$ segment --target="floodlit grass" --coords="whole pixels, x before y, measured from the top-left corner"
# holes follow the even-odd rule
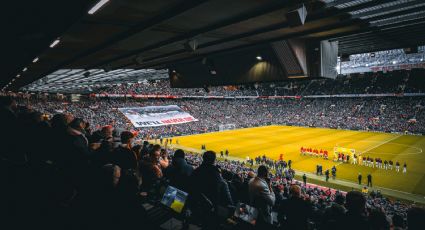
[[[425,148],[425,137],[419,136],[342,130],[286,126],[266,126],[264,127],[250,128],[179,137],[174,140],[178,139],[180,145],[191,148],[200,149],[202,144],[206,145],[207,149],[219,152],[228,149],[231,156],[246,159],[247,155],[251,158],[264,154],[268,157],[277,160],[282,153],[285,160],[291,159],[295,170],[315,173],[316,165],[321,164],[324,170],[330,169],[333,165],[337,165],[337,178],[357,182],[357,176],[359,172],[363,174],[363,182],[366,182],[366,174],[371,173],[373,177],[373,185],[411,193],[425,195],[425,156],[423,152]],[[307,156],[301,156],[299,151],[301,146],[329,150],[331,159],[333,155],[333,147],[338,146],[355,149],[357,153],[372,157],[395,162],[399,161],[401,165],[407,163],[407,173],[403,175],[401,166],[400,171],[379,169],[358,165],[336,163],[330,160]]]

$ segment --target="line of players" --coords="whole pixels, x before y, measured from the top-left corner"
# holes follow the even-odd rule
[[[388,160],[383,160],[379,158],[372,159],[374,158],[368,157],[362,157],[361,160],[362,160],[359,164],[370,167],[375,168],[383,169],[388,170],[392,170],[394,165],[394,163],[392,160],[386,161]],[[396,172],[400,172],[400,164],[397,160],[395,163],[395,168]],[[403,165],[403,171],[401,172],[406,173],[407,171],[407,165],[405,161]],[[357,164],[357,160],[355,163],[353,159],[352,165],[353,164]],[[358,157],[354,154],[353,158],[355,159]]]
[[[301,147],[300,152],[300,154],[305,156],[306,155],[320,157],[326,159],[328,159],[329,154],[327,150],[320,149],[320,150],[307,147]]]
[[[334,158],[334,161],[337,161],[346,163],[357,164],[370,167],[375,168],[375,167],[380,169],[391,170],[394,168],[394,162],[391,160],[388,161],[377,158],[374,159],[370,157],[361,157],[354,153],[351,162],[350,159],[350,155],[341,153],[338,153],[337,157]],[[328,151],[321,149],[319,150],[317,149],[301,147],[300,150],[300,154],[305,156],[306,155],[320,157],[328,160]],[[396,172],[400,172],[400,164],[397,160],[395,163],[395,168]],[[407,173],[407,165],[404,161],[403,168],[403,173]]]

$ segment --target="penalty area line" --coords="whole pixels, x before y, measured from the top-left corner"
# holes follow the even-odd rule
[[[397,139],[402,136],[404,135],[398,135],[390,139],[380,143],[367,149],[363,151],[362,150],[362,154],[366,153],[381,146]]]

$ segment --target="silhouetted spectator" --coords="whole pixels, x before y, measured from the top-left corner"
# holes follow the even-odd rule
[[[312,208],[310,204],[302,198],[301,194],[301,190],[300,186],[296,185],[291,185],[290,189],[290,198],[283,203],[281,208],[279,214],[283,216],[284,224],[283,222],[284,228],[291,229],[308,229],[309,218],[312,212]]]
[[[407,220],[408,230],[418,230],[423,229],[423,228],[425,225],[425,209],[423,208],[417,207],[413,207],[409,209],[407,213]]]
[[[160,145],[154,145],[147,156],[143,159],[142,160],[140,167],[140,171],[143,179],[143,182],[142,187],[144,191],[150,191],[155,188],[159,181],[163,176],[163,173],[161,167],[159,163],[161,147]]]
[[[275,203],[275,195],[272,188],[269,176],[269,172],[267,166],[261,165],[258,169],[257,176],[249,181],[249,191],[250,201],[251,205],[257,209],[258,211],[257,225],[267,224],[270,225],[272,224],[272,209]]]
[[[345,217],[346,218],[341,219],[341,226],[346,226],[347,229],[367,229],[368,227],[368,222],[365,207],[366,203],[366,199],[364,195],[360,192],[356,191],[351,191],[347,193],[346,198],[346,205],[347,211]]]
[[[185,158],[185,154],[183,150],[179,149],[177,150],[176,150],[172,159],[171,165],[166,169],[166,173],[167,179],[168,177],[170,181],[170,185],[172,185],[184,191],[188,191],[189,189],[189,185],[190,181],[189,177],[190,177],[193,171],[193,167],[186,162]]]
[[[369,214],[368,220],[369,226],[370,229],[383,230],[389,230],[390,228],[390,224],[386,216],[382,211],[377,209],[373,209]]]
[[[136,170],[138,167],[138,163],[136,154],[133,152],[132,148],[132,144],[134,137],[133,133],[132,133],[128,131],[125,131],[121,133],[121,144],[116,148],[114,150],[112,154],[113,163],[119,166],[124,171],[128,170],[129,169]]]

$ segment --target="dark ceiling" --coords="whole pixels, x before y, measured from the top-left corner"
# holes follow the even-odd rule
[[[7,90],[15,90],[59,69],[94,69],[127,69],[162,68],[171,63],[185,59],[290,38],[333,39],[339,41],[340,54],[349,54],[413,46],[424,44],[425,32],[425,2],[421,0],[297,0],[161,0],[111,0],[92,16],[86,12],[99,1],[67,0],[44,0],[42,1],[14,1],[10,7],[2,7],[7,36],[2,49],[7,60],[2,68],[1,88],[8,84]],[[304,2],[308,10],[305,26],[289,27],[285,12],[299,6]],[[188,52],[183,45],[194,38],[200,44],[195,52]],[[52,49],[48,47],[56,38],[60,38],[60,43]],[[38,62],[32,63],[35,56],[39,58]]]

